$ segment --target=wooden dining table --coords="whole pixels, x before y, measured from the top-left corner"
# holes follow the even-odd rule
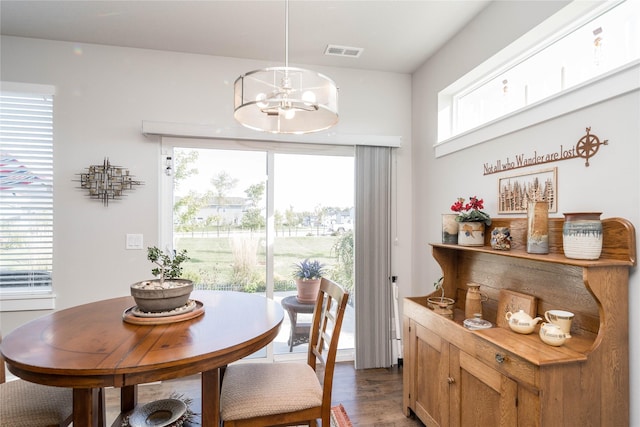
[[[123,297],[94,302],[58,311],[34,320],[17,328],[5,336],[0,344],[0,350],[11,373],[25,380],[41,384],[73,388],[73,426],[104,426],[106,422],[104,387],[116,387],[121,389],[121,410],[123,414],[131,411],[137,406],[137,386],[144,383],[172,379],[201,373],[201,426],[219,426],[220,372],[223,367],[261,349],[276,337],[283,319],[283,309],[278,303],[259,295],[234,292],[208,291],[194,291],[190,297],[201,304],[202,314],[189,320],[155,324],[134,324],[124,321],[123,317],[135,304],[132,297]]]

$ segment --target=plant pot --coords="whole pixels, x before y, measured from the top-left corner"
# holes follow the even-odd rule
[[[321,279],[296,279],[297,291],[297,300],[302,303],[315,303],[317,298],[320,286]]]
[[[130,286],[131,293],[139,309],[144,312],[151,312],[156,313],[167,312],[186,305],[193,288],[193,281],[185,279],[165,279],[163,285],[158,278],[135,283]]]
[[[436,313],[445,317],[449,318],[453,318],[453,311],[455,300],[447,297],[427,297],[427,303],[428,307]]]
[[[458,222],[458,245],[465,246],[484,246],[484,242],[485,222]]]
[[[455,305],[455,300],[452,299],[447,297],[428,297],[427,300],[428,307],[433,310],[437,307],[443,307],[451,309],[453,309],[454,303]]]

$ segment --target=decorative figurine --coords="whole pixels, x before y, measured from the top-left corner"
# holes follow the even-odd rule
[[[512,237],[511,237],[509,227],[497,227],[493,229],[491,236],[491,248],[498,250],[510,250]]]

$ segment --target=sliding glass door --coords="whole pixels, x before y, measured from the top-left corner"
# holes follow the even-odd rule
[[[173,203],[172,207],[173,229],[173,247],[179,250],[186,249],[191,259],[185,266],[183,275],[196,283],[199,289],[229,290],[247,292],[265,292],[265,274],[266,256],[264,245],[266,238],[266,156],[265,152],[182,148],[176,147],[173,151]]]
[[[258,293],[281,302],[285,298],[285,319],[278,337],[269,348],[260,352],[253,357],[292,358],[305,356],[307,349],[305,328],[312,318],[305,306],[291,308],[287,301],[295,300],[296,286],[292,275],[294,264],[306,259],[317,260],[325,266],[326,276],[353,290],[354,162],[352,150],[329,148],[326,154],[316,147],[309,150],[299,147],[253,147],[245,143],[239,148],[233,144],[180,140],[163,146],[164,183],[163,188],[163,245],[179,250],[186,249],[191,259],[185,265],[183,276],[193,280],[197,289],[204,289]],[[353,358],[354,336],[353,306],[350,304],[343,327],[340,344],[343,359]],[[292,330],[292,321],[298,325]]]
[[[314,154],[274,154],[274,215],[275,235],[273,248],[274,270],[275,299],[295,298],[296,290],[293,285],[292,273],[294,264],[307,260],[319,262],[324,268],[324,275],[352,291],[353,287],[353,230],[355,214],[354,209],[354,160],[352,156],[326,156]],[[307,346],[305,342],[307,325],[311,322],[311,314],[294,301],[292,305],[286,304],[288,321],[295,323],[297,328],[291,329],[291,325],[282,328],[287,329],[289,346],[283,351],[276,347],[276,354],[297,353],[306,354]],[[349,305],[342,328],[339,349],[354,349],[354,318],[353,305]],[[296,335],[296,329],[304,332]]]

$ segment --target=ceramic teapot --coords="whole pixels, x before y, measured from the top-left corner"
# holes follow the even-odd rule
[[[508,322],[509,327],[514,331],[523,334],[529,334],[534,331],[535,327],[539,321],[544,320],[540,317],[533,318],[522,310],[515,313],[509,312],[505,313],[505,317]]]
[[[561,346],[567,339],[572,337],[563,331],[560,326],[550,323],[542,323],[539,334],[542,341],[549,345],[556,346]]]

